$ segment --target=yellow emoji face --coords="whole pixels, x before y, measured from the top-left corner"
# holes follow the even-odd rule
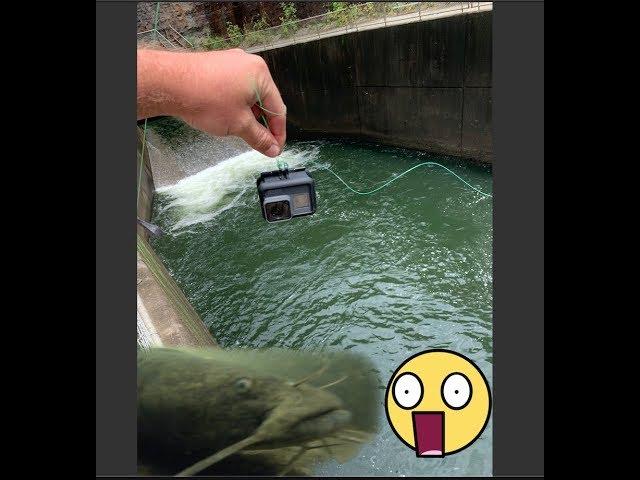
[[[442,457],[458,452],[473,443],[480,435],[487,424],[491,409],[491,396],[488,383],[485,377],[476,365],[463,355],[451,351],[438,349],[422,352],[406,360],[393,374],[387,388],[385,402],[385,407],[388,420],[395,433],[405,444],[414,449],[418,457]]]

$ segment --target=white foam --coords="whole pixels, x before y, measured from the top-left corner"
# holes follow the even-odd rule
[[[266,156],[254,151],[249,151],[230,158],[188,177],[183,178],[175,184],[158,188],[157,192],[170,198],[169,202],[163,209],[173,210],[171,217],[175,219],[175,223],[170,230],[176,230],[187,226],[209,221],[224,211],[239,204],[244,193],[250,188],[255,189],[255,182],[260,172],[273,170],[277,170],[277,160]],[[287,163],[290,169],[310,164],[317,156],[318,148],[309,148],[302,151],[295,149],[285,150],[278,159]]]

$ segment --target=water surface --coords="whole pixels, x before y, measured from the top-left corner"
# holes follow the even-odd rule
[[[154,207],[154,220],[168,233],[152,243],[221,346],[274,347],[353,350],[371,357],[379,372],[382,391],[395,368],[411,355],[428,348],[448,348],[474,359],[492,384],[492,200],[470,190],[447,171],[433,167],[419,168],[371,197],[352,194],[323,167],[330,167],[356,189],[369,190],[416,164],[429,160],[443,163],[479,189],[491,192],[491,170],[462,161],[398,148],[348,142],[314,141],[290,143],[282,157],[291,167],[306,166],[317,181],[318,209],[316,215],[270,225],[261,218],[255,184],[259,172],[276,168],[274,160],[252,151],[243,153],[158,191]],[[331,463],[318,466],[317,475],[491,475],[491,421],[479,440],[464,451],[443,459],[419,459],[393,435],[380,405],[381,427],[376,439],[361,450],[360,455],[342,466]]]

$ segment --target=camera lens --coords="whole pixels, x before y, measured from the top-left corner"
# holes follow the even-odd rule
[[[266,219],[269,221],[274,221],[283,220],[291,218],[290,206],[288,201],[284,200],[265,204],[265,209]]]

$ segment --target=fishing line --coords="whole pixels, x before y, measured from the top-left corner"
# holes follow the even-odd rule
[[[469,188],[474,191],[483,196],[492,198],[492,194],[484,192],[472,185],[446,166],[436,162],[430,161],[426,161],[418,164],[408,169],[377,187],[371,190],[365,191],[358,190],[352,187],[338,174],[328,167],[320,167],[320,169],[324,169],[328,171],[333,175],[349,190],[353,193],[359,195],[371,195],[385,188],[409,173],[414,170],[423,166],[434,166],[439,167],[445,170]],[[146,140],[147,119],[145,119],[143,130],[142,148],[140,166],[140,170],[137,189],[137,204],[139,200],[140,188]],[[272,112],[264,107],[254,80],[253,80],[253,89],[255,93],[257,104],[261,110],[273,115],[282,115],[276,112]],[[288,170],[288,164],[283,160],[279,158],[277,161],[277,168],[280,170]],[[269,130],[269,123],[263,112],[260,116],[265,127]]]
[[[256,96],[256,101],[258,105],[261,110],[275,116],[281,116],[285,113],[281,113],[274,112],[264,107],[261,97],[257,88],[256,80],[252,76],[251,80],[253,89]],[[267,119],[261,113],[261,117],[266,128],[269,128]],[[285,111],[286,113],[286,105],[285,107]]]
[[[160,3],[161,2],[157,2],[155,15],[154,24],[154,38],[157,42],[157,37],[158,31],[157,29],[159,17]]]
[[[472,185],[447,167],[436,162],[428,161],[416,165],[408,169],[387,181],[378,187],[368,191],[360,191],[353,188],[336,173],[330,168],[325,166],[320,168],[328,171],[332,174],[348,189],[352,192],[359,195],[371,195],[386,187],[410,172],[422,166],[436,166],[444,169],[455,177],[472,190],[486,197],[492,197],[492,193],[485,193]],[[278,159],[277,162],[277,168],[280,170],[284,170],[288,169],[288,165],[285,161]]]
[[[140,187],[142,175],[142,171],[144,160],[144,154],[146,142],[147,118],[145,118],[143,130],[142,146],[140,164],[140,169],[137,186],[137,207],[139,203]],[[158,26],[159,18],[160,2],[157,2],[153,29],[154,33],[154,39],[157,40]]]
[[[328,167],[323,167],[336,177],[341,182],[352,192],[359,195],[370,195],[384,188],[410,172],[422,166],[437,166],[442,168],[453,175],[459,180],[471,189],[480,194],[487,197],[492,197],[492,194],[483,192],[469,183],[450,169],[443,165],[436,162],[429,161],[427,162],[423,162],[412,167],[406,170],[400,174],[394,177],[375,189],[367,191],[360,191],[353,188],[348,184],[336,173]]]
[[[377,188],[367,191],[360,191],[353,188],[336,173],[328,167],[321,167],[327,170],[332,174],[352,192],[359,195],[371,195],[386,187],[410,172],[422,166],[437,166],[447,171],[472,190],[486,197],[492,197],[492,194],[484,192],[475,187],[447,167],[439,163],[431,161],[427,161],[414,166],[406,170],[397,176],[392,178]],[[254,91],[256,95],[258,107],[263,110],[274,115],[281,115],[274,112],[272,112],[263,107],[260,95],[254,83]],[[277,168],[280,170],[288,170],[288,164],[284,161],[278,158],[277,163]],[[267,118],[261,113],[261,117],[266,128],[269,129]]]
[[[265,110],[262,104],[259,93],[258,92],[256,87],[254,85],[254,89],[257,99],[258,106],[263,110]],[[262,120],[265,127],[265,128],[269,129],[268,121],[263,113],[260,114]]]
[[[144,156],[146,141],[147,119],[145,119],[144,123],[142,143],[141,151],[141,155],[139,167],[139,175],[137,185],[137,208],[139,204],[140,189],[142,174],[143,170]]]

